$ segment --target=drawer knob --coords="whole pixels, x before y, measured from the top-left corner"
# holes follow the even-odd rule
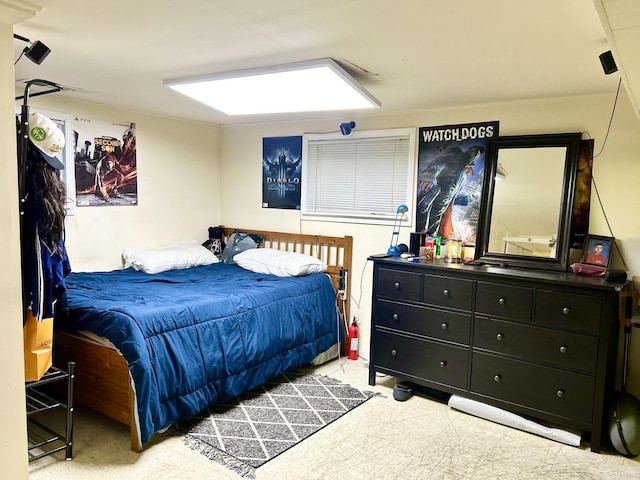
[[[564,397],[564,392],[565,394],[564,390],[561,389],[556,392],[557,397],[562,398]]]
[[[502,378],[502,376],[498,374],[496,374],[493,378],[495,382],[500,382]]]
[[[446,366],[446,361],[440,361],[440,367],[443,368]]]
[[[568,350],[566,346],[561,346],[559,350],[560,352],[560,353],[564,354],[567,353]]]
[[[496,339],[500,341],[503,340],[504,337],[502,333],[499,333],[496,335]]]
[[[448,324],[447,323],[443,323],[442,322],[441,327],[443,330],[447,330],[448,326]]]
[[[569,315],[571,312],[570,308],[569,307],[565,307],[562,309],[562,313],[565,315]]]
[[[448,289],[444,289],[443,292],[443,293],[445,296],[449,296],[450,293]]]
[[[498,301],[499,304],[501,305],[505,305],[506,303],[506,299],[502,298],[501,297]]]
[[[395,282],[394,284],[394,288],[398,289],[399,291],[400,287],[400,283],[399,282]]]
[[[391,355],[393,356],[397,356],[397,352],[395,349],[391,351]]]
[[[395,312],[392,316],[393,320],[396,320],[396,322],[399,318],[398,314],[396,313]]]

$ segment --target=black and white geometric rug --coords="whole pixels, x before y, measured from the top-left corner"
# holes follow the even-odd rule
[[[220,463],[244,477],[255,478],[255,469],[365,402],[374,396],[374,392],[363,392],[349,385],[325,376],[295,372],[289,372],[257,388],[225,403],[216,404],[188,420],[174,424],[171,429],[173,434],[185,433],[184,443],[191,448]]]

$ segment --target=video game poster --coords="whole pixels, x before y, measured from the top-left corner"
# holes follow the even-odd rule
[[[488,139],[499,136],[499,121],[428,127],[420,127],[419,134],[416,214],[416,232],[422,232],[445,239],[455,234],[467,245],[475,245],[485,166],[485,153],[487,149]]]
[[[263,180],[262,208],[291,209],[300,209],[301,195],[302,136],[292,136],[288,137],[263,137],[263,156],[262,160]]]
[[[136,147],[135,123],[115,123],[74,117],[74,155],[76,186],[76,203],[78,207],[93,206],[129,206],[138,204]]]

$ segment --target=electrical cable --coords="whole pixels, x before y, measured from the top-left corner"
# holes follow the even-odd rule
[[[597,186],[595,179],[592,175],[592,181],[595,193],[599,203],[603,216],[611,237],[615,238],[609,221],[604,208]],[[625,271],[628,272],[629,270],[621,251],[619,247],[614,240],[613,244],[623,264]]]
[[[614,101],[608,125],[603,144],[598,154],[594,155],[593,158],[598,157],[604,150],[610,131],[614,117],[619,95],[622,80],[620,77],[618,84]],[[592,178],[591,178],[595,193],[606,224],[611,237],[615,238],[614,234],[597,187],[595,176],[592,173]],[[613,245],[619,256],[623,265],[625,272],[629,272],[629,269],[620,249],[618,244],[614,240]],[[634,290],[636,286],[632,283]]]
[[[607,141],[612,124],[617,103],[622,80],[620,77],[619,82],[617,88],[613,106],[608,126],[606,134],[604,139],[603,144],[598,154],[594,155],[594,158],[598,157],[602,152],[603,151]]]
[[[353,296],[350,296],[354,303],[357,307],[359,310],[360,306],[360,303],[362,298],[363,290],[362,288],[364,275],[368,262],[369,261],[365,262],[364,266],[361,272],[360,280],[359,297],[357,301]]]
[[[20,54],[16,61],[14,63],[14,67],[22,57],[24,55],[25,51],[24,49]]]

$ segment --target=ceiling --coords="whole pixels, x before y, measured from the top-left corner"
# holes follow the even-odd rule
[[[124,107],[132,110],[218,124],[241,124],[319,118],[351,119],[355,112],[246,116],[228,116],[198,103],[164,86],[163,80],[330,57],[347,69],[383,104],[380,113],[402,113],[485,103],[615,92],[621,74],[636,109],[640,91],[640,8],[636,0],[547,0],[525,1],[501,0],[400,0],[156,0],[150,3],[127,0],[36,0],[42,7],[35,17],[14,26],[14,33],[46,44],[52,51],[40,66],[23,57],[15,65],[16,86],[20,92],[26,80],[40,78],[62,84],[67,90],[58,95]],[[605,76],[597,56],[611,49],[621,71]],[[26,43],[14,39],[14,59],[18,58]]]

